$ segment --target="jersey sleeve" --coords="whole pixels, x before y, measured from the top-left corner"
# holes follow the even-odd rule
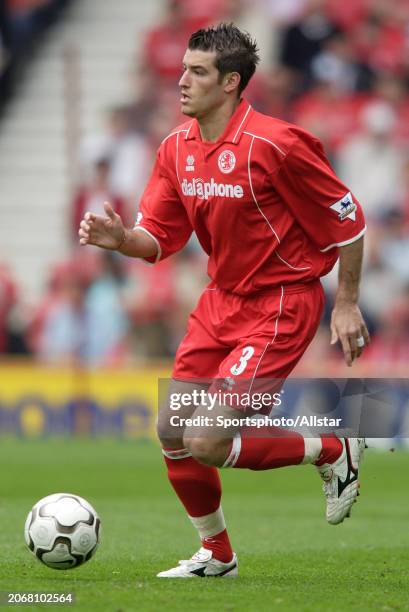
[[[362,207],[355,197],[334,173],[324,153],[323,147],[319,140],[305,133],[298,136],[273,180],[274,187],[303,230],[322,252],[351,243],[360,238],[364,233],[366,229]]]
[[[141,198],[134,230],[143,231],[152,237],[157,244],[158,252],[156,256],[145,258],[149,263],[155,263],[166,258],[176,252],[182,249],[187,242],[193,230],[182,202],[165,169],[162,158],[161,150],[159,150],[155,164],[148,182]]]

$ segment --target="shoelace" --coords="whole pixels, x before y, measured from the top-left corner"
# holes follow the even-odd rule
[[[333,483],[331,482],[327,483],[324,483],[323,486],[323,491],[326,497],[332,497],[335,491],[335,488]]]
[[[210,560],[208,559],[200,558],[200,553],[199,551],[193,555],[192,558],[188,559],[179,560],[178,563],[179,565],[200,564]]]
[[[320,471],[319,470],[320,476],[324,482],[328,482],[332,479],[333,475],[333,469],[329,467],[324,471]]]

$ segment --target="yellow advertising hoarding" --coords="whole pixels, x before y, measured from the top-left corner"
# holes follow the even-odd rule
[[[50,368],[27,365],[0,365],[0,430],[4,435],[17,433],[24,436],[39,436],[51,434],[65,434],[124,435],[134,437],[150,437],[154,435],[158,398],[158,378],[170,377],[170,369],[165,367],[144,369],[90,370]]]

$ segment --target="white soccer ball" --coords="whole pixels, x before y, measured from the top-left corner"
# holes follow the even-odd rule
[[[79,566],[90,559],[94,554],[98,545],[101,526],[100,518],[92,506],[84,499],[76,495],[65,493],[57,493],[43,498],[37,502],[29,513],[25,525],[24,534],[27,545],[33,554],[43,563],[51,568],[64,570]]]

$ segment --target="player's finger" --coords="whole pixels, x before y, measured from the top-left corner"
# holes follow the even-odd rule
[[[345,334],[341,334],[339,337],[342,347],[344,353],[344,357],[346,362],[348,366],[352,366],[352,360],[351,349],[348,336]]]
[[[362,355],[364,348],[364,346],[362,347],[357,346],[356,353],[356,354],[355,358],[357,359]]]
[[[109,202],[105,202],[104,205],[104,209],[106,213],[111,220],[114,220],[116,215],[115,211],[114,210]]]
[[[330,343],[331,345],[335,344],[338,340],[338,334],[335,328],[336,327],[331,326],[331,338]]]
[[[359,357],[362,351],[363,350],[359,347],[358,347],[356,334],[355,336],[351,334],[349,337],[349,342],[351,350],[351,362],[352,362],[357,358]]]
[[[80,228],[82,228],[84,230],[89,231],[90,229],[90,227],[88,223],[84,220],[82,220],[80,224]]]
[[[84,220],[88,221],[89,222],[93,222],[95,219],[95,215],[92,213],[88,211],[89,212],[86,212],[84,216]]]
[[[371,341],[369,333],[367,328],[365,324],[364,324],[361,329],[361,333],[364,338],[365,344],[365,345],[369,345]]]
[[[88,240],[84,238],[82,238],[79,240],[79,244],[82,245],[86,245],[88,242]]]
[[[86,231],[82,229],[81,228],[78,232],[79,236],[82,238],[87,238],[88,240],[89,236],[89,233]]]
[[[369,340],[369,335],[365,327],[365,325],[362,325],[359,331],[355,334],[355,338],[357,349],[357,358],[359,358],[363,352],[367,343],[368,338]],[[366,335],[365,336],[365,332],[366,330]]]

